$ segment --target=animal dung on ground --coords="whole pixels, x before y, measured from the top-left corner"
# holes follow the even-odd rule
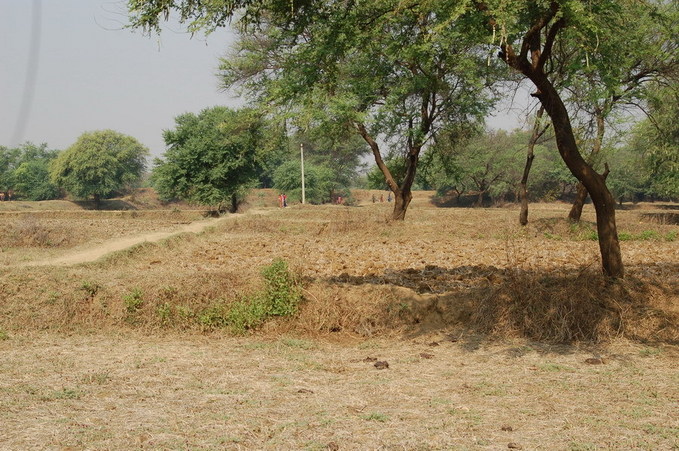
[[[589,358],[585,360],[585,363],[594,365],[598,365],[606,363],[604,358]]]

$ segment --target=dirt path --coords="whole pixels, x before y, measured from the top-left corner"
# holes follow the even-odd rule
[[[147,242],[157,242],[184,233],[199,233],[203,231],[207,228],[228,220],[243,216],[243,214],[231,214],[219,218],[196,221],[174,230],[148,233],[112,239],[99,244],[94,247],[73,251],[61,256],[48,259],[25,262],[20,266],[67,266],[85,263],[93,262],[108,254],[127,249],[136,245]],[[251,210],[246,214],[267,214],[268,212],[260,210]]]

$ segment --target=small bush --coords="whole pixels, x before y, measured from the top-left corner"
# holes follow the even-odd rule
[[[161,299],[155,310],[156,316],[161,326],[170,326],[174,324],[197,324],[204,331],[209,331],[225,327],[235,334],[241,334],[260,326],[271,317],[291,316],[297,313],[299,304],[302,298],[300,285],[295,276],[290,272],[287,264],[284,260],[276,259],[269,265],[263,268],[261,272],[264,279],[264,288],[253,293],[241,296],[231,303],[222,299],[218,300],[208,307],[201,309],[192,309],[188,307],[174,306],[173,300],[176,296],[176,289],[164,289],[161,293]],[[134,313],[138,311],[144,302],[141,291],[136,289],[123,298],[128,316],[128,320],[133,318]]]
[[[296,313],[301,297],[300,289],[294,277],[290,272],[288,268],[287,262],[281,259],[275,259],[272,264],[262,269],[262,274],[265,280],[264,303],[266,307],[268,315],[277,316],[288,316]]]
[[[87,294],[88,298],[94,298],[94,296],[98,293],[101,288],[101,287],[98,283],[89,281],[84,281],[81,286],[81,289]]]
[[[232,303],[229,310],[226,314],[225,322],[234,334],[243,334],[248,330],[253,329],[261,325],[268,318],[266,301],[260,297],[252,297],[250,298],[244,298]]]
[[[287,263],[281,259],[275,259],[270,266],[263,267],[262,274],[265,280],[264,290],[234,302],[226,315],[225,322],[234,333],[243,333],[248,330],[256,328],[265,322],[268,317],[275,316],[291,316],[297,313],[299,304],[301,300],[301,290],[298,282],[294,276],[289,270]]]
[[[653,230],[645,230],[640,233],[637,237],[639,240],[657,240],[661,239],[661,237],[659,233]]]
[[[142,306],[144,302],[142,290],[135,288],[128,294],[123,297],[124,305],[129,316],[137,312]]]
[[[167,301],[157,306],[156,311],[157,315],[162,326],[168,326],[172,323],[173,315],[172,307]]]
[[[222,327],[226,324],[225,311],[223,305],[217,304],[208,308],[202,312],[198,316],[198,321],[200,325],[203,330],[212,330],[217,328]]]

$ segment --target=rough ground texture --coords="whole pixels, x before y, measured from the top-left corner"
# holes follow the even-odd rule
[[[278,339],[122,336],[61,336],[45,334],[0,342],[0,397],[3,407],[0,411],[0,449],[477,449],[507,449],[510,443],[529,449],[637,449],[672,450],[679,446],[679,421],[676,414],[679,397],[679,368],[676,350],[627,344],[609,345],[607,349],[545,346],[523,342],[483,343],[472,337],[429,336],[407,341],[371,340],[344,344],[289,338]],[[376,369],[376,361],[389,363],[386,369]]]
[[[53,205],[0,206],[0,268],[0,449],[669,449],[679,448],[679,332],[679,240],[673,205],[644,205],[617,212],[628,278],[612,284],[600,276],[592,213],[587,206],[581,226],[566,223],[567,204],[532,205],[529,227],[518,227],[518,208],[469,209],[436,207],[428,194],[418,194],[403,224],[385,221],[391,205],[370,202],[370,193],[357,194],[358,208],[340,206],[275,208],[275,193],[263,192],[252,199],[250,212],[207,222],[199,212],[174,209],[95,212],[76,209],[53,211]],[[304,302],[295,318],[275,320],[243,337],[234,337],[205,319],[214,308],[226,305],[261,285],[260,269],[277,257],[287,260],[303,285]],[[102,249],[124,239],[135,246],[105,254]]]

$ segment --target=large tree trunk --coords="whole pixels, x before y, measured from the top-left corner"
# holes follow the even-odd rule
[[[624,271],[615,218],[615,202],[605,183],[605,177],[597,173],[584,159],[579,151],[567,110],[559,94],[544,71],[544,65],[551,53],[551,49],[560,30],[566,26],[566,17],[561,17],[551,22],[556,17],[560,7],[557,2],[552,2],[549,10],[544,16],[537,19],[534,25],[524,37],[520,53],[516,54],[512,46],[505,44],[501,45],[502,50],[499,55],[505,62],[531,80],[538,91],[532,95],[538,98],[550,117],[554,129],[557,147],[562,158],[571,172],[588,190],[595,208],[597,220],[597,227],[603,272],[608,276],[614,278],[624,278]],[[549,25],[545,40],[544,52],[541,48],[541,31]]]
[[[546,131],[546,127],[540,131],[541,120],[544,113],[544,107],[540,107],[536,115],[535,121],[531,137],[529,141],[525,166],[519,188],[519,195],[521,208],[520,210],[519,221],[522,226],[528,225],[528,206],[527,183],[534,158],[534,147],[541,135]]]
[[[406,173],[401,186],[398,185],[381,156],[378,143],[370,135],[363,124],[357,122],[356,127],[363,138],[369,145],[372,151],[377,165],[385,177],[385,180],[394,195],[394,208],[392,212],[392,220],[404,220],[409,205],[412,199],[412,195],[411,188],[414,181],[417,166],[419,158],[419,148],[411,148],[408,157],[406,164]]]
[[[565,163],[573,174],[585,187],[591,196],[596,212],[598,237],[603,270],[606,275],[615,278],[624,278],[624,270],[617,231],[615,215],[615,201],[605,183],[605,175],[599,174],[584,160],[578,149],[567,111],[556,90],[544,74],[537,74],[533,71],[530,77],[539,90],[536,95],[539,99],[552,120],[558,149]]]
[[[583,182],[578,182],[576,196],[574,201],[569,212],[568,219],[573,222],[579,222],[581,218],[582,211],[585,203],[588,196],[588,192],[586,187],[581,183]]]
[[[595,115],[597,132],[590,155],[589,162],[591,164],[602,148],[602,144],[605,131],[604,110],[603,108],[597,107],[595,110]],[[580,222],[581,217],[584,206],[589,193],[583,184],[580,181],[577,186],[577,193],[568,216],[568,219],[573,222]]]
[[[404,220],[407,209],[412,199],[412,193],[409,189],[407,192],[400,190],[394,193],[394,209],[392,213],[392,220]]]

